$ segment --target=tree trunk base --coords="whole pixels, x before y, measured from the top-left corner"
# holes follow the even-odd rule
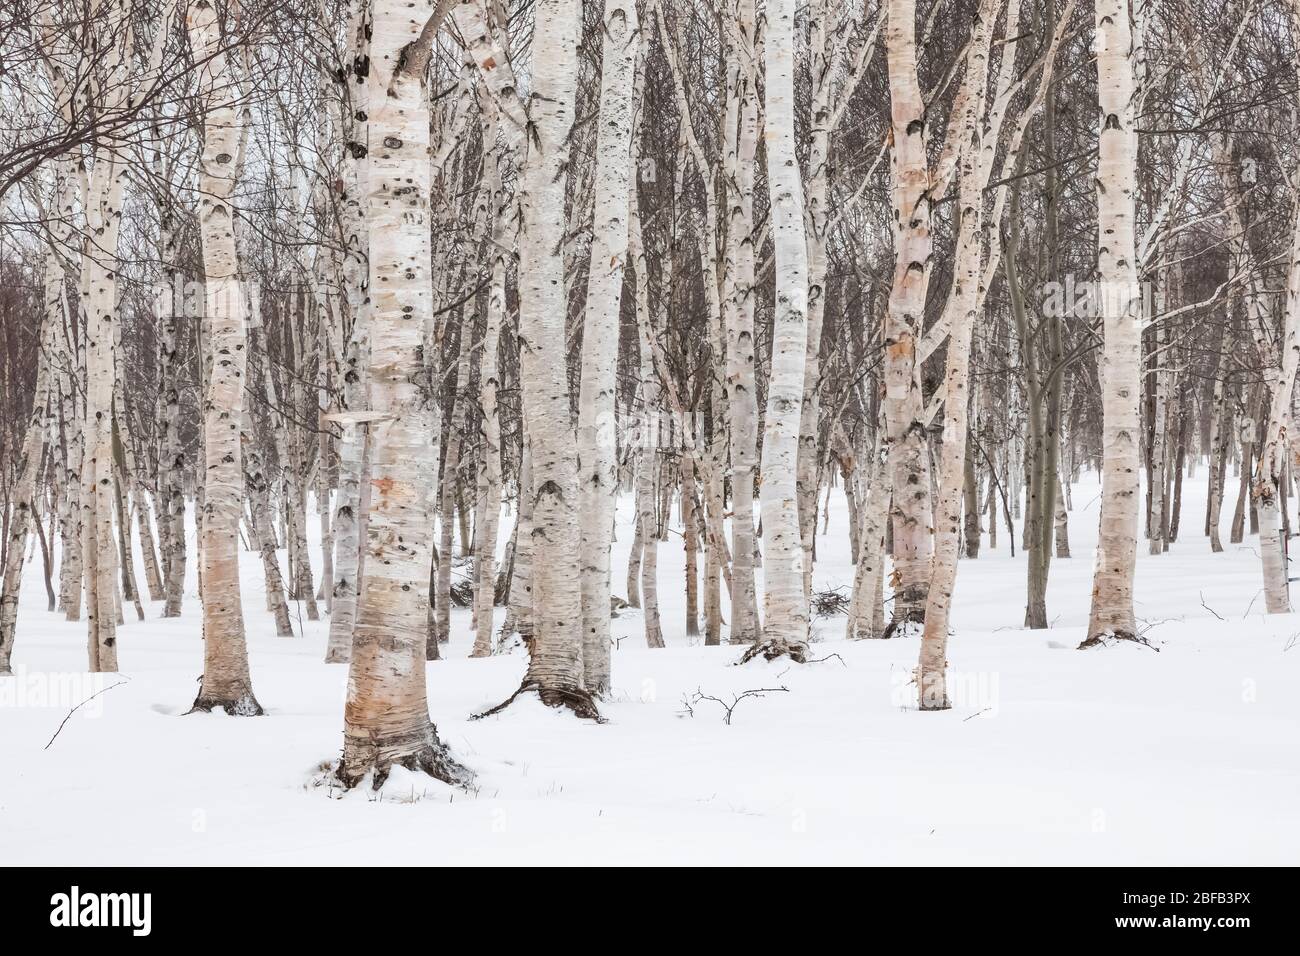
[[[335,776],[341,786],[349,790],[353,789],[369,775],[372,781],[372,790],[377,791],[381,789],[395,766],[424,773],[433,778],[456,787],[467,788],[474,780],[473,772],[456,761],[445,746],[438,739],[431,725],[429,741],[408,752],[395,755],[386,751],[382,741],[368,742],[360,752],[349,754],[346,743],[344,757],[339,763]]]
[[[951,709],[952,705],[946,689],[946,674],[941,672],[937,674],[921,674],[918,681],[918,710],[926,712],[945,711]]]
[[[806,643],[800,642],[789,642],[774,638],[770,638],[753,643],[736,663],[742,665],[760,657],[769,662],[786,656],[795,663],[808,663],[808,647]]]
[[[567,689],[543,688],[534,681],[527,681],[502,703],[472,717],[476,720],[500,713],[522,695],[535,692],[542,703],[555,708],[567,708],[577,717],[593,720],[598,723],[605,723],[606,719],[600,714],[592,694],[582,689]]]
[[[1120,641],[1128,641],[1148,647],[1157,652],[1160,651],[1145,638],[1137,634],[1125,631],[1111,631],[1089,637],[1078,645],[1076,649],[1083,650],[1099,647],[1106,647]]]
[[[233,696],[209,694],[201,690],[188,714],[199,712],[209,713],[218,708],[230,716],[261,716],[265,713],[249,688]]]
[[[884,639],[912,637],[918,637],[922,634],[924,627],[924,616],[899,620],[892,620],[885,628],[879,639]]]

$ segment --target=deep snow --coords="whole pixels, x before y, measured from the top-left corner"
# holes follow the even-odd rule
[[[614,622],[616,694],[601,707],[610,722],[596,726],[524,699],[485,721],[468,719],[515,690],[525,664],[519,655],[470,661],[470,614],[457,609],[446,659],[427,666],[430,709],[441,736],[479,778],[469,794],[409,775],[390,781],[383,801],[317,784],[340,747],[346,666],[322,663],[328,623],[294,618],[301,637],[275,638],[256,555],[241,553],[253,681],[265,718],[186,715],[203,664],[193,559],[183,619],[162,621],[157,604],[119,630],[121,675],[85,675],[85,626],[46,612],[39,555],[26,574],[12,678],[0,681],[0,864],[676,863],[1117,864],[1296,863],[1300,858],[1297,680],[1300,676],[1300,616],[1264,616],[1256,538],[1214,556],[1202,531],[1205,471],[1184,482],[1183,533],[1169,554],[1153,558],[1139,545],[1136,611],[1155,650],[1130,644],[1077,653],[1088,610],[1099,488],[1091,476],[1075,487],[1070,529],[1074,558],[1052,561],[1048,632],[1023,631],[1025,560],[1009,557],[1005,527],[998,548],[960,566],[949,655],[956,706],[946,713],[920,713],[909,682],[917,651],[915,639],[846,643],[841,616],[817,622],[816,665],[754,663],[736,668],[737,647],[706,647],[684,635],[681,537],[660,544],[660,595],[667,649],[644,648],[639,611],[626,611]],[[831,532],[818,538],[817,588],[850,585],[843,498],[832,492]],[[789,691],[740,701],[729,727],[715,702],[684,703],[697,693],[727,699],[747,689],[785,686]],[[615,592],[622,593],[632,507],[622,502],[614,559]],[[101,689],[62,729],[46,747],[70,707]]]

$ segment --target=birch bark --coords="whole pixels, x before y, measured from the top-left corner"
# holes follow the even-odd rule
[[[581,574],[584,678],[587,689],[599,697],[610,690],[610,554],[617,489],[617,432],[615,409],[620,307],[629,238],[628,217],[629,191],[636,188],[631,149],[633,130],[633,96],[639,38],[636,4],[630,0],[606,0],[603,15],[603,51],[594,183],[595,205],[583,334],[578,429],[578,449],[581,484]]]
[[[476,635],[471,657],[489,656],[492,651],[493,616],[496,590],[495,556],[498,536],[502,496],[500,420],[497,397],[499,382],[498,355],[501,329],[506,316],[506,267],[505,203],[500,166],[503,158],[494,147],[485,160],[492,223],[489,237],[490,276],[479,390],[481,421],[480,447],[483,461],[477,483],[481,521],[476,523]],[[495,144],[496,124],[493,120],[484,126],[484,143]]]
[[[415,0],[414,6],[394,0],[374,0],[369,65],[369,272],[373,301],[368,376],[374,420],[370,426],[372,499],[366,531],[366,568],[361,583],[347,688],[343,756],[337,771],[341,783],[350,789],[367,778],[377,790],[395,765],[421,770],[451,784],[465,784],[472,775],[454,760],[438,738],[427,709],[425,666],[434,469],[429,453],[434,437],[430,398],[415,380],[421,366],[425,329],[432,312],[429,137],[429,96],[424,78],[439,20],[426,0]]]
[[[935,541],[917,676],[920,709],[941,710],[950,708],[946,685],[946,649],[952,595],[956,579],[961,529],[960,524],[968,426],[970,346],[980,289],[983,197],[980,156],[982,114],[987,86],[987,64],[993,26],[1001,0],[981,0],[972,24],[966,62],[965,115],[953,120],[962,123],[959,192],[960,220],[954,269],[954,290],[948,306],[952,311],[945,375],[944,430],[939,463],[939,490],[935,513]]]
[[[804,589],[804,553],[800,527],[797,489],[800,422],[805,386],[805,367],[808,344],[808,248],[804,225],[804,196],[795,145],[794,44],[795,0],[768,0],[764,49],[766,76],[765,131],[776,265],[776,303],[762,455],[760,497],[764,551],[764,608],[763,641],[746,653],[744,660],[760,654],[769,661],[784,654],[801,663],[806,658],[809,627],[808,599]]]
[[[86,393],[83,437],[85,454],[81,464],[81,554],[85,584],[90,671],[117,671],[116,625],[120,599],[116,578],[118,556],[113,517],[113,476],[112,425],[113,385],[117,376],[118,305],[117,300],[117,259],[123,200],[128,169],[125,158],[108,149],[99,150],[83,196],[88,236],[83,246],[81,290],[85,319]],[[113,28],[112,65],[103,85],[109,102],[120,105],[129,93],[127,62],[131,30]]]
[[[1098,0],[1095,13],[1099,111],[1099,148],[1097,182],[1098,224],[1098,271],[1101,288],[1104,343],[1101,362],[1103,389],[1103,448],[1101,520],[1088,632],[1080,648],[1099,645],[1108,639],[1138,640],[1133,607],[1133,586],[1139,506],[1140,293],[1138,288],[1135,231],[1135,188],[1137,163],[1135,53],[1130,0]]]
[[[890,633],[915,631],[924,618],[933,548],[929,462],[917,350],[922,328],[932,252],[930,174],[928,166],[925,106],[918,80],[915,32],[916,0],[889,0],[886,48],[891,104],[891,193],[895,246],[894,268],[885,326],[884,378],[885,382],[886,447],[890,458],[895,589]]]
[[[22,569],[27,550],[28,535],[34,521],[40,522],[36,513],[37,481],[45,450],[46,420],[51,372],[47,359],[56,321],[62,323],[61,304],[64,273],[59,261],[60,251],[56,249],[47,257],[45,283],[45,307],[41,330],[37,374],[31,409],[20,455],[17,460],[17,478],[8,490],[8,497],[12,504],[12,512],[9,516],[3,573],[0,577],[0,677],[12,674],[10,663],[15,639]]]
[[[527,103],[520,102],[514,72],[494,41],[496,32],[482,5],[469,3],[457,7],[455,17],[484,80],[502,108],[503,128],[520,162],[519,190],[522,227],[519,243],[520,309],[518,336],[523,414],[528,429],[531,481],[520,493],[531,498],[531,653],[529,667],[519,690],[501,708],[525,691],[537,691],[544,704],[568,707],[581,716],[600,718],[590,691],[584,687],[578,478],[576,437],[571,418],[566,357],[567,292],[564,259],[569,136],[573,125],[578,72],[579,7],[575,0],[540,0],[536,5]]]
[[[201,198],[199,217],[205,280],[205,325],[213,361],[204,401],[204,496],[201,541],[204,671],[192,712],[219,708],[232,715],[259,715],[263,712],[253,693],[246,646],[239,574],[239,525],[242,512],[243,480],[241,438],[247,363],[247,307],[239,269],[232,198],[242,158],[243,117],[237,104],[238,89],[224,45],[217,12],[210,0],[195,0],[189,7],[186,25],[195,59],[203,63],[199,73],[200,95],[205,108],[199,182]]]
[[[1286,539],[1281,530],[1280,512],[1285,492],[1282,482],[1287,458],[1287,436],[1297,371],[1300,366],[1300,200],[1297,200],[1291,238],[1284,310],[1284,326],[1281,344],[1281,363],[1272,386],[1269,416],[1252,493],[1259,513],[1260,543],[1266,607],[1268,613],[1285,613],[1291,610],[1286,555]]]
[[[339,211],[343,236],[341,267],[345,301],[350,328],[344,350],[342,401],[345,409],[357,413],[367,408],[366,375],[369,359],[369,226],[366,214],[369,142],[367,116],[370,58],[370,0],[351,0],[348,27],[348,61],[345,68],[344,100],[351,108],[344,126],[348,136],[342,164],[343,193]],[[363,562],[361,543],[365,534],[369,456],[368,431],[364,424],[344,422],[339,449],[339,484],[334,522],[335,551],[330,629],[325,662],[348,662],[350,655]]]
[[[757,643],[761,630],[754,573],[755,535],[753,501],[758,451],[758,419],[755,346],[754,185],[759,123],[754,0],[738,0],[728,42],[729,78],[727,139],[724,166],[728,210],[723,272],[728,404],[730,434],[732,517],[731,643]]]

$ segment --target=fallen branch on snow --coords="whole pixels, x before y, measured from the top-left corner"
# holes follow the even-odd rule
[[[751,697],[761,697],[769,693],[784,692],[789,692],[788,687],[783,686],[773,688],[759,688],[747,690],[737,695],[733,695],[733,701],[729,704],[717,697],[703,694],[698,688],[694,696],[689,698],[683,696],[684,712],[689,716],[694,717],[694,705],[704,701],[715,702],[724,708],[724,724],[730,726],[735,709],[742,700]]]

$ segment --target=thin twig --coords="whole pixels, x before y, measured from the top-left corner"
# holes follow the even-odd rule
[[[47,751],[73,714],[88,702],[116,687],[128,682],[130,678],[125,678],[112,685],[104,688],[91,695],[73,707],[65,716],[53,735],[43,749]]]
[[[1198,592],[1202,608],[1203,607],[1216,617],[1220,621],[1226,620],[1204,602],[1203,592]]]

